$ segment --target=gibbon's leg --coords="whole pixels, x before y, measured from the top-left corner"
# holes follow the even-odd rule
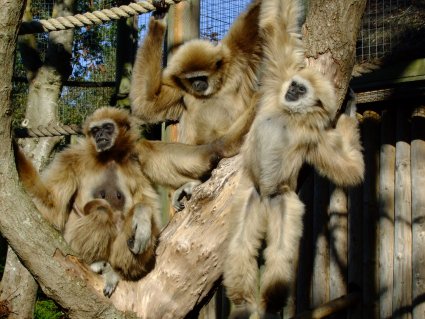
[[[144,252],[147,246],[151,239],[152,233],[152,219],[153,209],[143,204],[140,203],[135,205],[134,209],[134,213],[132,223],[134,237],[128,240],[128,246],[131,251],[135,254],[140,254]]]
[[[267,228],[267,246],[264,252],[265,262],[264,274],[262,275],[261,294],[262,301],[261,308],[267,312],[274,312],[278,311],[284,306],[293,282],[297,269],[300,240],[303,232],[303,225],[304,205],[299,199],[296,193],[292,191],[289,191],[274,197],[269,198],[267,210],[268,221]]]
[[[99,261],[91,264],[90,267],[93,272],[103,275],[105,280],[105,285],[103,290],[103,294],[108,297],[110,297],[115,290],[117,286],[120,279],[120,276],[116,273],[108,262],[104,261]]]
[[[201,184],[201,181],[193,181],[185,184],[173,192],[172,204],[176,211],[180,211],[184,209],[185,205],[182,201],[185,196],[187,200],[189,200],[192,194],[194,188]]]
[[[229,233],[230,236],[228,250],[224,266],[224,284],[229,298],[236,306],[235,310],[232,314],[232,318],[243,318],[256,310],[256,297],[258,289],[258,278],[259,270],[257,260],[259,253],[266,226],[264,211],[261,211],[261,204],[260,197],[254,187],[249,187],[248,189],[241,192],[233,206],[232,210],[233,218]]]

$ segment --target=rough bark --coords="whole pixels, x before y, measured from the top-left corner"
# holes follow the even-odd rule
[[[303,37],[306,48],[308,64],[312,65],[322,71],[333,79],[338,92],[338,98],[341,105],[348,87],[355,61],[355,53],[357,36],[361,26],[361,20],[366,4],[366,0],[333,1],[321,0],[310,0],[307,17],[303,29]]]
[[[71,318],[120,318],[131,317],[116,310],[133,311],[143,318],[183,318],[190,312],[194,313],[221,277],[227,234],[229,230],[227,219],[234,188],[238,181],[239,156],[222,161],[210,180],[198,188],[186,209],[175,216],[161,235],[156,266],[154,270],[139,282],[120,282],[110,301],[101,295],[102,281],[100,277],[91,273],[77,260],[59,235],[43,221],[27,197],[16,183],[17,178],[12,159],[10,144],[10,134],[5,134],[2,130],[0,152],[4,160],[0,165],[0,202],[2,206],[3,217],[0,221],[0,229],[25,266],[30,270],[46,294],[55,300],[68,311]],[[361,8],[356,1],[347,2],[344,7],[339,3],[328,8],[326,1],[310,1],[313,9],[320,2],[326,10],[317,10],[307,18],[306,37],[313,37],[323,31],[318,39],[306,39],[309,47],[317,46],[316,54],[309,56],[319,58],[320,63],[334,73],[341,92],[343,87],[347,87],[353,63],[347,54],[342,55],[337,52],[348,46],[354,46],[356,35],[343,37],[337,34],[343,29],[347,33],[356,31],[347,29],[348,19],[355,10],[360,17]],[[318,11],[325,11],[335,17],[342,16],[340,20],[344,22],[344,28],[338,29],[336,22],[332,22],[332,27],[326,26],[328,20],[320,15]],[[326,24],[319,30],[311,30],[311,22],[316,19],[320,23]],[[0,108],[0,115],[5,114],[9,104],[1,103]],[[10,129],[10,118],[8,123],[3,123],[0,127]],[[31,238],[25,236],[21,234],[31,234]],[[310,58],[312,64],[314,59]]]
[[[26,35],[19,38],[19,46],[23,63],[26,68],[29,85],[28,103],[26,110],[26,121],[28,127],[36,128],[40,125],[58,124],[58,102],[64,81],[69,77],[71,69],[70,62],[73,38],[73,30],[54,32],[49,33],[49,43],[44,63],[42,61],[36,46],[36,39],[34,35]],[[10,298],[9,305],[11,311],[10,318],[33,318],[34,306],[38,286],[30,273],[22,265],[12,249],[8,249],[6,264],[2,282],[1,300]],[[38,139],[25,139],[21,145],[31,154],[37,167],[44,166],[59,138],[40,138]],[[64,1],[56,1],[53,10],[53,17],[64,16],[73,14],[74,0],[66,0]],[[27,1],[23,21],[32,21],[31,6],[31,1]]]

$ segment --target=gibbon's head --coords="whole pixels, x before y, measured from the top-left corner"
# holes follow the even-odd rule
[[[200,97],[206,97],[214,94],[221,89],[226,77],[230,54],[227,48],[221,44],[216,45],[206,40],[196,39],[187,42],[179,47],[172,56],[169,61],[168,65],[164,71],[164,76],[172,80],[176,85],[192,95]]]
[[[324,121],[327,123],[321,123],[327,126],[334,118],[337,111],[337,105],[334,84],[320,73],[312,69],[306,68],[294,74],[289,80],[284,82],[282,86],[281,103],[290,113],[294,113],[310,115],[315,115],[320,121]]]
[[[139,138],[139,131],[135,122],[130,116],[128,111],[112,107],[103,107],[98,109],[90,116],[86,120],[83,129],[84,134],[94,148],[97,153],[100,153],[108,151],[114,151],[126,150]]]

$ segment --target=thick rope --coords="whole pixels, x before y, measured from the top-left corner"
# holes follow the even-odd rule
[[[20,35],[24,34],[28,34],[63,30],[90,25],[104,23],[113,20],[117,20],[121,18],[128,18],[128,17],[153,11],[157,8],[152,4],[153,0],[145,0],[140,2],[139,2],[103,10],[85,13],[86,14],[78,14],[74,16],[59,17],[46,20],[34,20],[30,22],[23,22],[20,28],[19,33]],[[176,4],[183,0],[163,0],[168,5]]]
[[[37,128],[31,128],[21,127],[14,130],[14,135],[16,138],[39,137],[51,137],[56,136],[75,135],[82,134],[81,128],[77,125],[63,125],[55,126],[51,125],[46,127],[44,126],[40,126]]]

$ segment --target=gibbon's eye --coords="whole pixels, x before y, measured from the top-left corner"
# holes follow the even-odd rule
[[[216,69],[220,69],[223,63],[223,61],[222,60],[218,60],[217,62],[216,60]]]
[[[112,133],[114,130],[114,124],[110,123],[106,123],[102,125],[103,130],[107,133]]]
[[[92,128],[91,127],[90,132],[93,136],[97,134],[97,133],[100,129],[100,128],[96,126]]]
[[[118,191],[116,193],[117,199],[121,200],[120,199],[122,198],[122,194]]]
[[[103,189],[102,192],[101,190],[99,194],[102,199],[105,199],[106,197],[106,193]]]
[[[193,77],[188,79],[191,84],[192,87],[195,92],[203,92],[207,90],[208,88],[208,77],[206,76],[196,76],[198,77]]]
[[[306,93],[307,90],[305,86],[301,84],[300,84],[298,88],[298,92],[302,94]]]

